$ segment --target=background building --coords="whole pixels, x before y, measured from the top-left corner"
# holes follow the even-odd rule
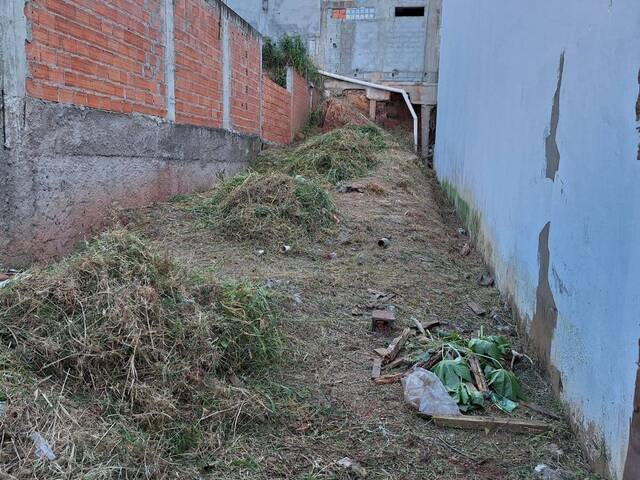
[[[438,66],[440,37],[440,15],[442,0],[244,0],[226,0],[227,4],[266,36],[278,38],[284,34],[299,35],[304,39],[308,50],[320,69],[344,76],[403,89],[407,92],[419,116],[421,145],[427,145],[433,134],[431,121],[433,108],[437,103]],[[335,91],[361,89],[365,91],[362,87],[346,82],[329,81],[326,88]],[[392,109],[402,108],[403,100],[396,100]]]

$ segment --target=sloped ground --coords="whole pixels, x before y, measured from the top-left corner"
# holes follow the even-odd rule
[[[351,183],[362,188],[365,193],[331,193],[342,222],[314,243],[305,238],[291,238],[292,254],[280,255],[275,248],[253,242],[237,243],[198,226],[191,213],[197,196],[129,212],[129,228],[148,236],[161,248],[167,248],[184,264],[232,278],[247,278],[266,285],[281,304],[285,349],[284,362],[270,373],[271,388],[285,393],[288,400],[277,404],[282,413],[277,424],[256,424],[237,429],[226,441],[211,446],[207,461],[199,465],[204,478],[245,479],[306,479],[357,478],[357,473],[344,471],[335,461],[347,456],[360,463],[370,479],[532,479],[535,465],[543,463],[562,470],[565,479],[593,478],[567,425],[518,407],[514,416],[553,422],[554,432],[540,435],[459,431],[439,428],[422,418],[403,402],[401,385],[375,386],[370,379],[374,348],[385,347],[401,328],[413,325],[412,318],[446,322],[442,329],[470,335],[483,325],[485,334],[507,335],[517,350],[522,344],[496,289],[478,286],[476,279],[486,269],[476,251],[464,258],[459,251],[469,239],[457,229],[461,227],[450,206],[444,202],[431,172],[422,170],[415,156],[394,143],[380,155],[382,165],[376,173]],[[559,415],[563,415],[544,380],[533,366],[522,361],[514,368],[529,401]],[[371,333],[369,311],[370,290],[396,294],[391,302],[398,318],[396,331],[387,337]],[[472,300],[496,314],[478,318],[466,304]],[[392,239],[389,249],[379,249],[376,240],[382,236]],[[487,414],[503,415],[490,406]],[[267,250],[264,255],[255,255],[258,248]]]

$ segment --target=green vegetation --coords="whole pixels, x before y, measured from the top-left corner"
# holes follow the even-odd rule
[[[386,144],[382,131],[377,127],[368,125],[362,126],[348,126],[323,134],[312,137],[298,145],[286,148],[267,150],[259,159],[261,169],[277,169],[292,175],[303,175],[311,177],[321,176],[325,180],[334,185],[344,181],[368,174],[380,163],[376,154],[385,148]]]
[[[255,173],[241,174],[221,181],[214,191],[214,195],[193,207],[194,216],[205,226],[221,232],[227,237],[240,240],[257,240],[269,242],[291,242],[308,237],[333,224],[335,207],[329,195],[317,182],[299,177],[294,178],[288,175],[279,173]]]
[[[262,56],[263,60],[263,68],[274,82],[285,88],[287,87],[287,67],[291,66],[300,74],[312,82],[317,84],[320,78],[316,67],[308,54],[307,50],[301,37],[297,35],[291,36],[285,34],[278,42],[268,37],[264,39]]]

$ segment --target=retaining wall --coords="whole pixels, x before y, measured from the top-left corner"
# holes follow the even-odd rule
[[[2,85],[2,139],[5,146],[0,153],[0,263],[11,266],[66,254],[78,240],[104,223],[113,204],[126,207],[164,199],[170,196],[210,188],[219,172],[233,173],[243,168],[260,149],[264,132],[266,141],[286,144],[308,116],[311,90],[305,80],[293,75],[300,85],[289,85],[308,102],[290,102],[287,109],[282,110],[283,94],[263,79],[261,55],[262,36],[220,0],[5,0],[0,6],[0,78]]]

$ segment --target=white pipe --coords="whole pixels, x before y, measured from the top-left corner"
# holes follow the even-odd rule
[[[398,93],[402,95],[413,118],[414,147],[416,154],[418,151],[418,118],[416,113],[405,90],[393,87],[390,87],[344,76],[327,72],[319,69],[319,74],[328,77],[347,82],[368,87],[391,92]]]

